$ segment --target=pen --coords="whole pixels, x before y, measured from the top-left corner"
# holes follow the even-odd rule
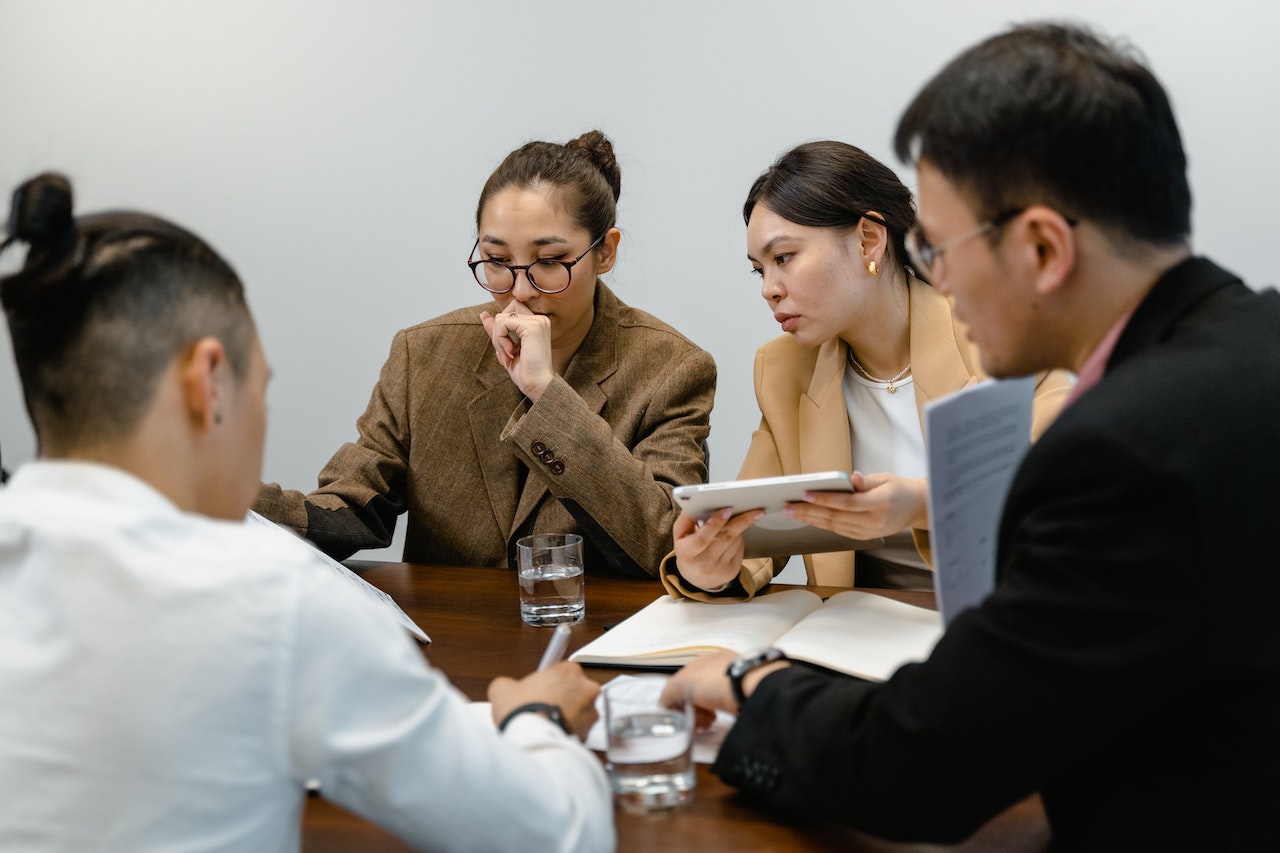
[[[571,630],[569,623],[561,623],[556,628],[540,661],[537,670],[542,671],[559,662],[563,657],[566,650]]]

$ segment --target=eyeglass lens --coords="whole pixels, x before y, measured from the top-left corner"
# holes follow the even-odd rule
[[[529,267],[526,272],[531,282],[536,288],[545,292],[555,292],[566,289],[569,285],[571,277],[571,270],[558,260],[537,261]],[[486,260],[476,266],[475,271],[480,283],[488,289],[498,292],[504,292],[514,287],[516,272],[500,262]]]

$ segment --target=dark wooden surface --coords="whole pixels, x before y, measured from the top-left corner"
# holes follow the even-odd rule
[[[696,795],[692,803],[669,811],[641,814],[616,811],[619,851],[652,851],[698,849],[733,851],[839,850],[844,851],[947,851],[1015,853],[1048,849],[1048,830],[1038,798],[1031,798],[998,817],[965,844],[954,847],[890,844],[838,825],[799,822],[761,808],[710,773],[706,765],[699,765]],[[496,569],[391,564],[354,564],[364,578],[385,591],[431,636],[433,643],[424,649],[427,659],[472,700],[485,700],[488,682],[498,674],[518,677],[535,669],[550,635],[549,629],[524,625],[519,616],[515,574]],[[303,822],[303,850],[307,853],[408,851],[409,847],[385,832],[319,797],[309,798]],[[569,649],[576,649],[662,594],[657,582],[588,577],[586,584],[586,619],[574,626]],[[893,598],[932,607],[932,593],[885,592]],[[588,668],[587,672],[602,684],[618,674],[618,669]],[[815,588],[824,595],[839,590]]]

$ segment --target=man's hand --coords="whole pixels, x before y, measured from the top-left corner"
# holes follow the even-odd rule
[[[576,663],[562,662],[545,670],[533,673],[519,680],[503,676],[494,679],[487,688],[495,725],[499,723],[514,709],[531,702],[540,702],[558,706],[569,726],[580,738],[584,738],[597,717],[594,704],[599,691],[598,684],[585,676],[581,667]]]
[[[726,671],[738,655],[729,649],[705,654],[697,658],[673,675],[664,689],[662,696],[664,703],[678,695],[682,685],[692,685],[693,702],[698,708],[711,711],[722,710],[734,714],[740,712]],[[766,676],[789,665],[788,661],[780,660],[752,669],[743,679],[744,694],[749,697],[761,680]]]

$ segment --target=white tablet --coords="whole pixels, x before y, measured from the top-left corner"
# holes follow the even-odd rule
[[[755,509],[764,509],[767,514],[744,533],[745,557],[782,557],[790,555],[875,548],[883,545],[883,539],[855,540],[824,529],[811,527],[781,514],[786,503],[802,501],[805,493],[812,491],[853,491],[848,474],[840,470],[676,487],[672,493],[678,506],[698,521],[703,521],[728,506],[736,514]]]

